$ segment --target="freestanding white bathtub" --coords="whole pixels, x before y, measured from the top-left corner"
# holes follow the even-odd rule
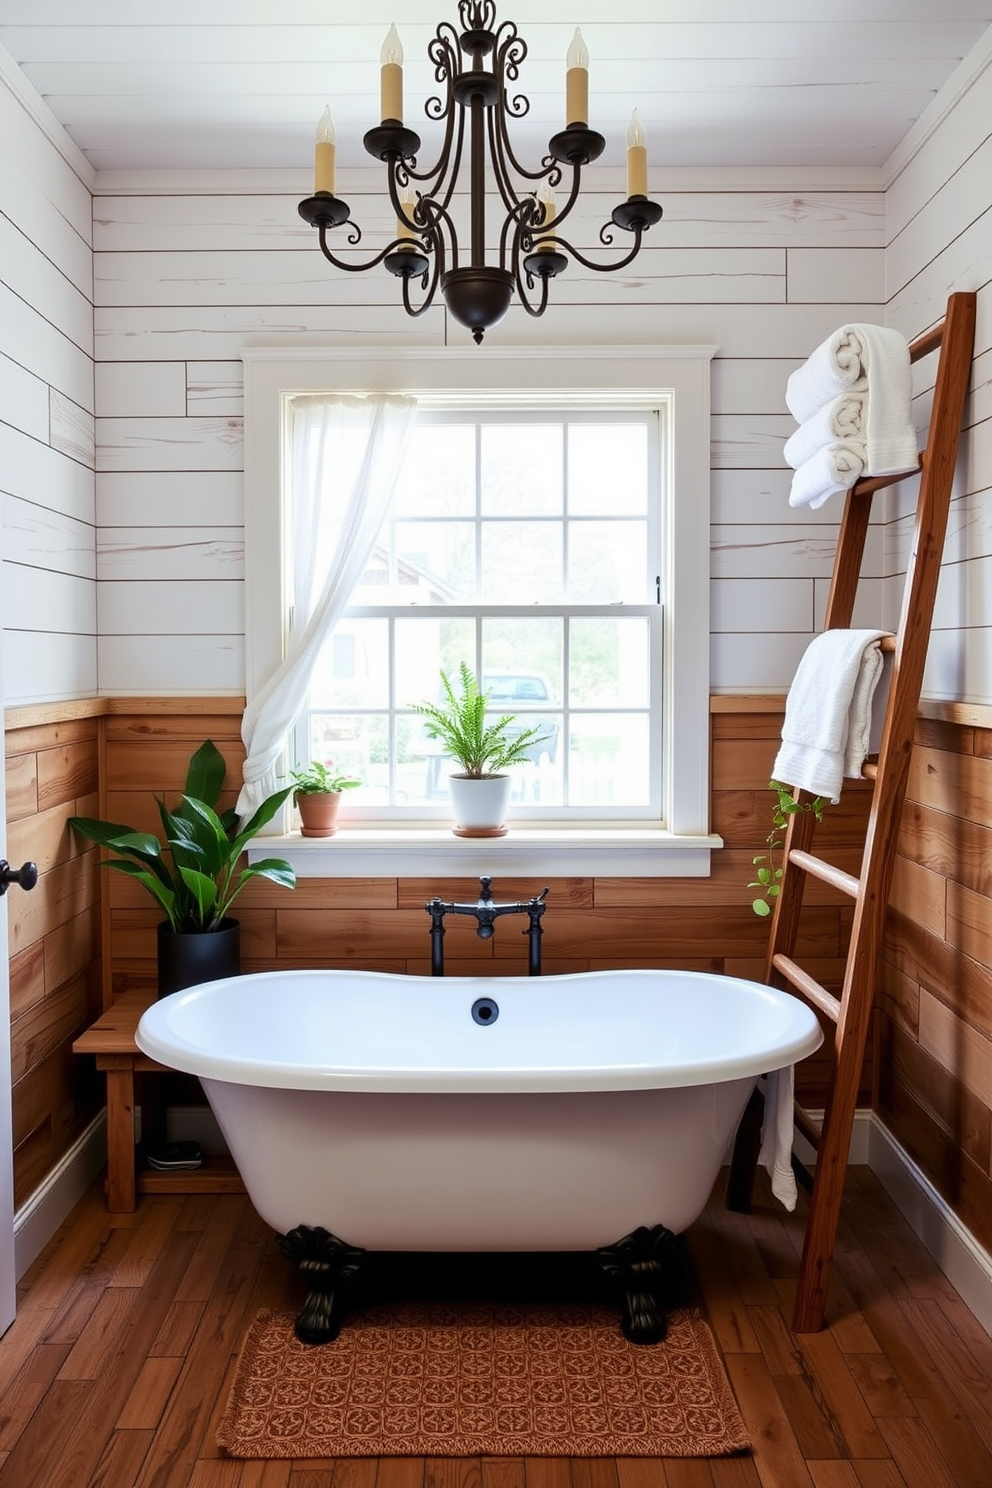
[[[278,1231],[328,1234],[352,1254],[361,1251],[578,1251],[599,1249],[636,1230],[679,1235],[700,1215],[757,1076],[807,1057],[823,1039],[816,1017],[801,1001],[774,988],[711,974],[639,969],[529,978],[432,978],[340,971],[257,973],[205,984],[162,998],[144,1013],[135,1036],[140,1050],[161,1063],[198,1076],[260,1217]]]

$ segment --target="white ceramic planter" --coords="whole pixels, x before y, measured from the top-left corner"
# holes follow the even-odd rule
[[[455,821],[454,835],[477,837],[500,836],[506,833],[505,817],[512,783],[510,775],[499,775],[477,778],[454,774],[449,777],[449,787]]]

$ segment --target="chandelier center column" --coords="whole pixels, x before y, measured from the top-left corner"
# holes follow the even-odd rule
[[[477,92],[472,95],[470,107],[471,151],[470,170],[471,218],[471,264],[477,267],[485,264],[485,201],[486,195],[485,160],[486,105],[482,96]]]

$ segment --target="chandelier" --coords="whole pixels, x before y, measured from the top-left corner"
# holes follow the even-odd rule
[[[299,214],[318,231],[321,251],[336,269],[360,273],[381,264],[401,282],[403,307],[410,316],[422,315],[433,303],[439,287],[449,312],[481,343],[485,330],[503,320],[515,292],[530,315],[541,316],[548,305],[549,283],[574,260],[587,269],[609,273],[628,266],[640,250],[643,234],[662,217],[662,207],[647,198],[646,135],[635,110],[627,135],[627,198],[618,204],[598,234],[601,245],[612,247],[615,228],[631,236],[626,253],[611,263],[588,259],[561,231],[578,199],[582,169],[602,153],[606,139],[588,126],[588,53],[578,29],[566,57],[566,128],[553,135],[539,169],[527,169],[515,158],[507,122],[527,115],[529,99],[513,90],[528,48],[513,22],[496,23],[495,0],[459,0],[460,35],[449,22],[441,22],[427,50],[441,94],[426,101],[426,117],[444,123],[444,136],[436,165],[419,170],[420,137],[403,123],[402,48],[394,26],[390,28],[381,55],[381,123],[363,136],[366,151],[386,164],[389,199],[396,219],[396,237],[379,253],[362,264],[337,258],[328,246],[328,232],[347,225],[346,242],[352,247],[362,240],[347,203],[335,194],[335,130],[328,108],[317,126],[314,194],[299,203]],[[451,211],[465,154],[468,161],[470,246],[467,253],[459,242]],[[496,262],[486,262],[486,181],[494,183],[502,211]],[[565,203],[559,206],[556,190],[564,182]]]

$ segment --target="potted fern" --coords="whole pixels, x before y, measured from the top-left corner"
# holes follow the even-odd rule
[[[292,865],[278,858],[243,866],[238,863],[248,843],[273,816],[294,788],[290,786],[269,797],[239,831],[233,807],[218,815],[216,808],[226,772],[224,757],[209,739],[192,754],[180,803],[171,810],[157,798],[164,839],[119,823],[75,816],[68,821],[80,835],[117,855],[104,860],[106,866],[136,879],[146,888],[165,917],[157,931],[159,996],[202,982],[240,973],[240,923],[229,914],[236,899],[250,879],[263,878],[290,888],[296,884]]]
[[[441,743],[445,752],[459,768],[449,775],[449,786],[455,818],[454,835],[470,837],[492,837],[506,834],[505,816],[512,782],[508,770],[528,757],[528,750],[546,737],[537,727],[521,728],[515,714],[487,717],[488,695],[481,690],[472,669],[464,662],[460,663],[458,690],[442,669],[440,702],[414,704],[414,711],[422,717],[428,737]]]

